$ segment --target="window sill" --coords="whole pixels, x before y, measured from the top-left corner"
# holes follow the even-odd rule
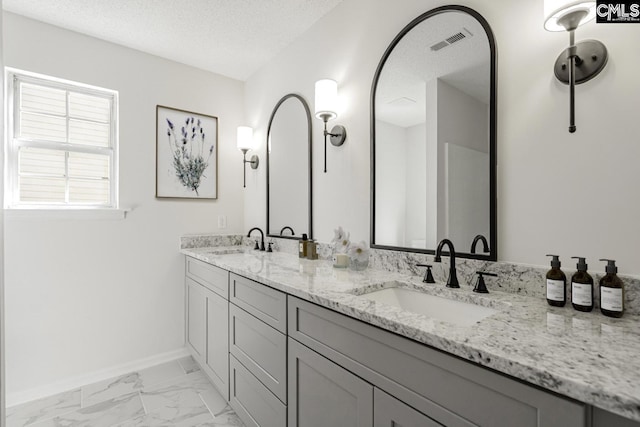
[[[123,220],[131,210],[127,208],[115,209],[18,209],[4,209],[4,218],[7,220]]]

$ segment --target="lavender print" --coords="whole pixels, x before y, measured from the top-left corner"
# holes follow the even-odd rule
[[[176,177],[183,186],[199,195],[198,190],[205,171],[209,165],[209,161],[214,150],[214,144],[209,145],[206,139],[206,135],[200,119],[195,120],[193,116],[188,116],[181,125],[177,125],[167,118],[167,133],[169,148],[173,158],[172,164],[174,168]]]

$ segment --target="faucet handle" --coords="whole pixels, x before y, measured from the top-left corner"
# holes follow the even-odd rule
[[[267,252],[273,252],[272,248],[273,242],[268,242],[268,247]]]
[[[258,250],[260,249],[259,245],[258,240],[255,240],[255,243],[254,250]]]
[[[497,277],[498,275],[494,273],[485,272],[479,271],[475,273],[478,274],[478,278],[475,286],[473,290],[474,292],[481,293],[489,293],[488,289],[486,287],[483,276],[488,276]]]
[[[435,281],[431,271],[432,265],[422,264],[418,264],[415,266],[420,267],[426,267],[426,270],[423,279],[423,283],[435,283]]]

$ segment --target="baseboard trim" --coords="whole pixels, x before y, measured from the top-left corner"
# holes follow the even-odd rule
[[[6,393],[6,406],[7,408],[67,391],[79,388],[83,386],[115,377],[188,356],[191,353],[184,347],[172,351],[141,359],[82,375],[77,376],[53,383],[23,391],[10,393]]]

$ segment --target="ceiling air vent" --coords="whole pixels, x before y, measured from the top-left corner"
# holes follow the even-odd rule
[[[431,51],[438,51],[450,45],[466,38],[472,37],[473,34],[463,27],[462,31],[460,31],[450,36],[441,41],[436,43],[430,47]]]
[[[466,37],[462,32],[458,32],[458,33],[446,39],[446,42],[450,44],[452,44],[465,38]]]
[[[433,51],[437,51],[449,45],[450,44],[445,41],[441,41],[437,43],[433,45],[432,45],[430,49]]]

